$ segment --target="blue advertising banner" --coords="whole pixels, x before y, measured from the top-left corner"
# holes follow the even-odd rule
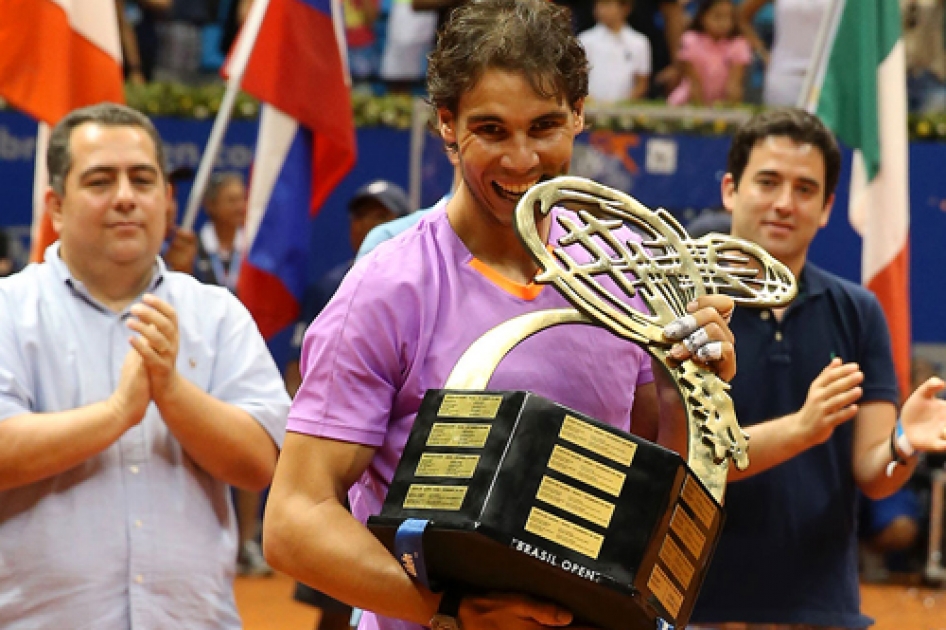
[[[651,207],[663,206],[685,224],[706,209],[720,207],[720,182],[725,170],[729,137],[673,136],[612,132],[592,132],[581,135],[573,157],[572,172],[624,191]],[[939,275],[946,265],[946,181],[939,172],[946,161],[946,143],[912,143],[910,147],[911,245],[913,340],[925,343],[946,343],[946,328],[940,324],[946,309],[946,298]],[[347,201],[360,185],[377,178],[389,179],[407,189],[409,174],[409,132],[384,128],[358,129],[358,163],[334,192],[312,224],[310,274],[312,279],[353,256],[348,240]],[[0,182],[4,191],[0,207],[0,225],[25,239],[30,221],[36,125],[30,119],[15,112],[0,112]],[[860,280],[860,240],[849,225],[846,215],[850,154],[847,150],[832,218],[815,240],[809,254],[813,262],[850,280]],[[159,118],[154,121],[166,143],[169,167],[196,166],[210,131],[211,122]],[[438,139],[429,138],[425,146],[422,170],[422,207],[434,204],[449,188],[453,173]],[[236,121],[230,126],[216,168],[249,173],[257,131],[256,122]],[[189,190],[189,182],[182,183],[177,195],[182,207]]]

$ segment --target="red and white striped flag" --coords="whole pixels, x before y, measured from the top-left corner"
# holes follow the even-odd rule
[[[12,106],[36,119],[41,124],[37,145],[37,173],[34,199],[42,199],[46,184],[44,157],[48,129],[72,109],[105,101],[124,103],[119,30],[115,0],[0,0],[0,96]],[[40,260],[46,247],[57,238],[41,203],[34,202],[34,212],[31,254],[32,260]]]

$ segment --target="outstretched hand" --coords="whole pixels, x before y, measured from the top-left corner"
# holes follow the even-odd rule
[[[664,329],[664,336],[669,340],[678,342],[671,347],[670,356],[680,362],[690,359],[705,366],[716,373],[722,379],[729,382],[736,373],[735,339],[728,325],[735,305],[731,297],[721,295],[706,295],[696,299],[686,306],[689,314],[669,323]]]
[[[905,434],[913,447],[919,451],[932,452],[946,452],[946,401],[936,396],[946,388],[946,383],[938,377],[931,377],[916,389],[914,393],[905,402],[901,411],[901,420]]]
[[[806,402],[797,414],[798,420],[797,427],[804,434],[806,443],[810,445],[823,443],[830,437],[837,426],[852,419],[858,412],[857,402],[864,393],[860,385],[865,379],[857,363],[843,363],[841,359],[836,357],[822,371],[810,385]]]
[[[522,595],[504,594],[492,594],[481,596],[467,596],[462,599],[459,612],[460,626],[465,630],[539,630],[544,627],[557,627],[566,626],[572,622],[572,614],[567,610],[555,604],[539,601]]]
[[[196,235],[192,230],[181,228],[175,228],[163,257],[169,269],[186,273],[193,273],[194,265],[198,251],[198,244]]]

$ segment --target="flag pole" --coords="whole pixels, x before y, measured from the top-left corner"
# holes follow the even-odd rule
[[[429,119],[429,106],[422,98],[413,98],[412,105],[409,163],[409,199],[412,212],[420,207],[422,193],[422,173],[424,149]]]
[[[796,102],[797,107],[812,113],[816,108],[821,87],[827,67],[827,62],[830,55],[830,45],[837,31],[845,0],[830,0],[827,10],[820,24],[811,59],[807,68],[803,85]]]
[[[241,31],[229,63],[227,87],[196,173],[194,183],[187,201],[185,212],[181,222],[181,227],[188,230],[192,229],[215,162],[232,114],[232,110],[239,92],[250,54],[255,44],[270,0],[256,0],[252,5]]]
[[[45,194],[49,184],[48,172],[45,161],[51,130],[49,124],[39,120],[37,128],[33,189],[33,218],[30,233],[30,261],[35,262],[42,262],[44,254],[43,247],[41,243],[42,225],[44,220],[48,220],[45,216]]]

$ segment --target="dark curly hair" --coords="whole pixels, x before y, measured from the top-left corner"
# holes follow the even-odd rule
[[[770,137],[786,137],[799,144],[809,144],[819,149],[824,159],[825,171],[824,202],[834,193],[839,179],[842,159],[839,147],[832,133],[817,116],[796,108],[783,107],[763,111],[753,117],[739,127],[734,135],[728,156],[727,171],[732,175],[737,190],[753,150],[759,142]]]
[[[587,95],[589,65],[583,48],[573,32],[568,9],[545,0],[473,0],[453,10],[449,20],[438,33],[437,45],[429,56],[427,84],[429,102],[435,109],[444,108],[456,114],[461,95],[473,88],[488,69],[495,68],[522,73],[540,96],[564,98],[573,109]]]

